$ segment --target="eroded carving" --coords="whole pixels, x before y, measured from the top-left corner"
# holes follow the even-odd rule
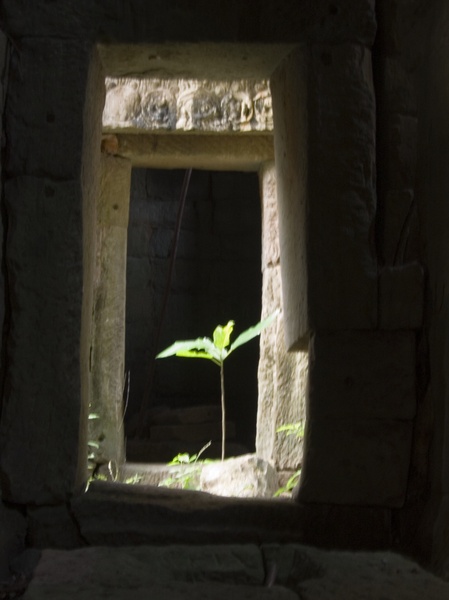
[[[268,131],[273,130],[273,120],[270,89],[267,81],[252,81],[215,82],[194,80],[143,80],[122,78],[118,79],[107,78],[106,83],[106,100],[103,116],[103,126],[106,133],[124,129],[130,130],[195,131],[227,132]]]

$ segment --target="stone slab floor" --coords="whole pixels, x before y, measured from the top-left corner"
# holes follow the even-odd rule
[[[295,544],[284,545],[268,544],[262,546],[242,545],[91,547],[73,550],[44,550],[40,555],[31,580],[22,598],[26,600],[93,600],[99,599],[122,600],[182,600],[250,600],[254,599],[287,600],[443,600],[449,598],[449,584],[426,571],[413,562],[393,553],[383,552],[370,553],[325,551]],[[19,597],[5,592],[0,598]]]

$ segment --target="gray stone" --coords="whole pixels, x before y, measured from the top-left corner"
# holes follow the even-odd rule
[[[287,352],[284,339],[284,320],[282,314],[273,325],[262,332],[260,342],[260,356],[258,374],[259,397],[257,419],[256,452],[258,456],[276,465],[277,468],[297,468],[302,459],[302,446],[298,439],[275,431],[280,426],[305,420],[305,402],[308,371],[308,352]],[[280,266],[265,269],[263,273],[263,286],[262,295],[265,314],[271,314],[281,303]]]
[[[125,375],[126,265],[131,164],[128,160],[103,155],[101,163],[100,193],[96,209],[96,260],[94,278],[94,304],[92,336],[91,340],[89,413],[96,416],[88,422],[89,442],[94,442],[95,446],[89,446],[89,460],[93,463],[101,464],[113,461],[118,469],[124,461],[124,409],[123,402],[125,382]]]
[[[405,68],[400,56],[389,56],[384,59],[383,66],[383,79],[382,84],[383,100],[389,112],[410,115],[415,114],[417,110],[416,76]]]
[[[308,209],[307,216],[307,277],[309,328],[313,330],[364,329],[375,327],[377,322],[377,259],[372,237],[376,211],[375,162],[375,101],[371,67],[371,54],[367,49],[350,44],[341,46],[315,45],[311,53],[309,65],[307,127],[309,142],[306,155],[308,163],[307,184]]]
[[[390,552],[342,552],[322,550],[301,545],[271,545],[261,546],[216,546],[127,547],[111,549],[96,547],[71,552],[50,550],[44,551],[35,572],[34,577],[24,596],[24,600],[58,600],[77,598],[88,600],[104,597],[120,600],[159,598],[202,600],[206,598],[248,600],[259,598],[277,600],[356,600],[372,598],[394,598],[398,600],[440,600],[449,594],[449,584],[421,568],[417,563]]]
[[[204,76],[213,78],[217,71],[230,72],[236,57],[231,48],[225,53],[216,51],[212,43],[205,49],[195,51],[198,40],[204,39],[204,3],[200,0],[192,0],[188,7],[176,7],[161,3],[157,5],[158,15],[157,23],[152,17],[154,9],[135,0],[123,6],[119,2],[107,7],[100,1],[78,0],[65,0],[63,7],[56,10],[54,6],[41,0],[29,7],[25,0],[5,0],[9,28],[14,36],[54,36],[112,40],[129,44],[131,39],[140,44],[152,40],[153,44],[143,48],[140,60],[135,60],[140,48],[129,46],[127,56],[121,49],[122,62],[115,61],[117,75],[147,71],[150,65],[160,75],[170,71],[170,59],[180,51],[176,44],[171,50],[166,50],[167,44],[160,45],[168,39],[180,42],[193,42],[193,48],[186,58],[182,73],[194,78]],[[220,6],[220,18],[211,23],[206,39],[227,42],[233,45],[238,41],[245,42],[248,36],[252,46],[257,42],[272,42],[259,51],[258,61],[242,61],[240,75],[247,78],[256,77],[260,70],[260,57],[270,60],[269,66],[273,68],[279,60],[280,49],[286,40],[293,43],[310,38],[334,43],[355,42],[365,45],[372,45],[376,30],[376,20],[373,0],[361,0],[355,4],[344,0],[339,0],[330,6],[327,1],[321,0],[298,11],[290,0],[266,0],[257,6],[257,13],[240,4],[231,3]],[[117,50],[113,44],[108,44],[104,52],[105,64],[110,70]],[[206,74],[193,70],[192,65],[199,56],[204,63],[211,62]],[[163,56],[164,64],[159,67],[159,61]],[[149,64],[148,56],[154,57]],[[241,51],[236,56],[241,59]]]
[[[2,501],[0,503],[0,581],[8,578],[11,574],[10,569],[10,565],[15,558],[23,551],[25,546],[26,524],[26,520],[19,510],[5,506]]]
[[[417,152],[417,118],[395,114],[389,118],[386,124],[386,130],[387,140],[385,166],[385,176],[389,189],[400,190],[413,188],[415,183]]]
[[[414,191],[410,190],[397,190],[389,191],[385,196],[383,204],[383,219],[379,226],[381,242],[381,248],[384,260],[387,265],[395,265],[402,264],[410,252],[409,246],[413,234],[412,227],[417,224],[413,219],[414,210],[416,209],[413,192]]]
[[[51,548],[67,549],[76,548],[83,545],[83,540],[81,539],[77,525],[67,506],[63,505],[35,507],[30,507],[27,512],[27,519],[28,529],[27,536],[28,544],[34,548]]]
[[[346,552],[326,551],[299,545],[289,545],[283,546],[267,545],[262,548],[265,562],[274,565],[277,569],[276,583],[287,586],[305,600],[350,600],[390,598],[397,600],[419,600],[424,597],[435,600],[445,597],[449,584],[423,569],[416,563],[397,554],[386,552],[369,553],[365,552]]]
[[[303,502],[317,502],[363,506],[372,506],[399,507],[403,506],[407,489],[413,428],[413,422],[389,419],[335,418],[312,417],[307,420],[304,463],[297,498]]]
[[[415,372],[415,337],[413,332],[348,332],[321,334],[315,334],[311,340],[308,412],[308,418],[322,417],[340,419],[355,418],[370,419],[413,419],[416,409]]]
[[[382,329],[419,329],[423,324],[424,301],[424,272],[422,266],[417,263],[396,267],[387,267],[380,270],[379,291],[379,324]]]
[[[90,55],[86,44],[71,40],[43,40],[38,38],[26,39],[21,46],[20,60],[12,62],[7,105],[7,133],[10,143],[14,145],[14,152],[9,154],[7,165],[8,173],[15,175],[29,175],[52,178],[56,180],[72,180],[80,177],[83,151],[83,110],[86,100],[86,87]],[[33,102],[30,102],[30,90],[33,96]]]
[[[9,179],[5,189],[9,226],[7,246],[7,260],[13,316],[8,340],[9,368],[9,381],[4,401],[1,435],[2,439],[1,463],[7,499],[26,504],[52,503],[63,500],[75,484],[78,461],[78,445],[80,429],[80,337],[82,302],[82,238],[81,191],[78,181],[63,182],[31,177]]]
[[[158,547],[91,548],[69,552],[45,550],[24,598],[30,600],[45,598],[84,598],[88,600],[105,595],[109,598],[125,599],[138,598],[217,598],[225,600],[230,596],[240,599],[260,598],[294,600],[297,595],[284,588],[262,588],[264,573],[261,554],[257,546],[206,546],[192,547],[180,546]]]
[[[278,477],[273,466],[255,455],[246,455],[238,457],[203,465],[200,478],[200,490],[217,495],[244,498],[272,498],[279,487]]]
[[[175,130],[181,132],[190,131],[219,133],[259,131],[271,131],[273,127],[273,119],[271,97],[268,82],[264,80],[255,81],[251,80],[213,81],[201,79],[189,80],[177,79],[139,79],[130,77],[120,78],[106,77],[106,99],[103,114],[103,130],[107,133],[140,133],[144,131],[154,131],[165,132]]]
[[[226,498],[198,491],[172,489],[164,487],[129,485],[97,481],[92,483],[87,492],[74,498],[71,503],[71,509],[77,521],[84,540],[90,545],[117,545],[181,543],[185,544],[224,543],[285,542],[300,541],[304,526],[304,512],[301,506],[289,501],[254,498]]]

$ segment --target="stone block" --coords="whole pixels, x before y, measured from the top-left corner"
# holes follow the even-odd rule
[[[301,461],[302,452],[301,443],[293,436],[288,436],[275,432],[278,426],[305,420],[305,402],[308,367],[308,355],[307,351],[287,352],[284,337],[284,319],[281,315],[272,326],[262,331],[260,339],[260,357],[258,371],[258,403],[256,445],[257,455],[283,469],[296,469]],[[262,292],[263,314],[270,314],[281,305],[280,266],[265,269],[263,273],[263,288]]]
[[[356,42],[365,45],[372,45],[376,30],[376,21],[373,0],[361,0],[355,4],[349,0],[339,0],[330,5],[326,0],[321,0],[298,10],[296,4],[288,0],[266,0],[255,7],[232,3],[220,5],[219,17],[209,23],[206,37],[204,29],[204,16],[208,9],[202,0],[191,0],[188,7],[167,4],[158,0],[152,8],[136,0],[123,4],[116,0],[105,6],[101,0],[65,0],[62,8],[39,0],[31,7],[23,0],[6,0],[4,9],[9,30],[16,36],[60,36],[65,38],[80,37],[126,43],[132,40],[140,44],[145,41],[162,42],[171,39],[181,42],[197,42],[202,39],[234,43],[239,42],[299,42],[309,38],[334,42]],[[270,66],[274,67],[279,57],[276,45],[265,50],[269,57],[274,54]],[[231,68],[225,58],[229,51],[218,57],[218,67],[226,72]],[[131,60],[126,71],[123,65],[118,74],[136,72],[136,62]],[[251,69],[260,68],[259,60],[244,70],[244,77],[251,77]],[[144,64],[148,70],[148,48],[140,62],[140,69]],[[185,68],[189,67],[192,59],[191,53],[186,60]],[[215,71],[208,71],[207,76],[212,77]],[[214,62],[217,70],[217,57],[213,56]],[[151,18],[157,11],[158,19]]]
[[[396,190],[410,189],[414,187],[416,174],[417,148],[417,118],[409,116],[395,114],[389,118],[385,124],[386,131],[385,166],[385,171],[383,184],[387,189]]]
[[[278,217],[276,187],[276,175],[274,163],[269,163],[264,166],[260,176],[261,180],[262,210],[262,270],[279,264],[280,257]]]
[[[414,195],[412,190],[393,190],[386,193],[383,203],[382,210],[383,216],[379,224],[379,236],[382,255],[384,260],[387,265],[397,265],[406,262],[408,257],[416,250],[414,241],[417,224],[415,218],[416,205],[414,199]],[[412,259],[417,259],[417,253]]]
[[[422,267],[417,263],[396,267],[384,267],[379,274],[379,325],[381,329],[418,329],[422,326],[424,306],[424,272]]]
[[[251,454],[203,465],[201,470],[200,481],[200,489],[211,494],[244,498],[272,498],[279,487],[279,483],[276,471],[270,463]]]
[[[383,97],[382,100],[389,112],[410,115],[417,113],[417,97],[416,86],[413,73],[407,70],[403,62],[398,56],[386,56],[381,67],[383,69],[381,87]]]
[[[1,464],[6,499],[25,504],[54,503],[63,499],[72,491],[78,467],[78,446],[80,431],[80,337],[83,285],[81,192],[79,182],[65,182],[29,177],[21,177],[8,181],[5,187],[6,207],[9,225],[6,249],[12,315],[8,341],[9,370],[3,410]]]
[[[237,600],[294,600],[298,597],[293,591],[280,587],[263,587],[264,571],[260,550],[254,545],[230,545],[226,546],[201,546],[197,547],[173,546],[169,548],[160,547],[90,548],[72,551],[44,550],[36,570],[34,577],[24,597],[30,600],[37,600],[43,598],[75,598],[88,600],[106,596],[114,600],[143,600],[149,597],[200,600],[204,598],[226,600],[231,596]]]
[[[277,68],[271,79],[271,85],[275,127],[274,134],[278,219],[280,251],[280,261],[282,273],[282,300],[287,350],[301,345],[307,336],[309,328],[308,285],[308,254],[306,244],[308,237],[307,217],[308,211],[308,157],[307,140],[308,102],[304,99],[308,96],[307,81],[308,53],[302,47],[288,56]]]
[[[309,375],[308,418],[361,419],[413,419],[416,409],[415,382],[415,336],[413,332],[342,332],[340,333],[315,334],[311,341]]]
[[[308,143],[307,160],[307,298],[310,329],[363,329],[375,327],[377,322],[377,261],[373,234],[376,210],[375,100],[371,66],[371,54],[367,49],[354,45],[334,46],[316,45],[309,56],[307,130]]]
[[[11,562],[23,551],[25,546],[26,526],[26,521],[24,516],[19,510],[5,506],[1,501],[0,503],[0,580],[6,580],[11,576],[10,567]]]
[[[7,172],[11,175],[30,175],[53,178],[58,180],[79,178],[81,171],[83,146],[84,110],[86,102],[92,102],[92,98],[86,98],[86,89],[90,57],[89,46],[84,43],[71,40],[29,38],[21,42],[20,59],[11,61],[6,118],[6,130],[8,142],[15,150],[9,153],[6,165]]]
[[[62,505],[33,507],[28,508],[27,515],[28,526],[27,541],[30,547],[42,549],[47,548],[69,549],[83,546],[84,542],[80,536],[77,524],[70,513],[66,504]]]
[[[299,501],[368,506],[400,507],[404,505],[409,472],[413,422],[400,420],[347,418],[343,419],[317,418],[312,416],[307,421],[305,454],[298,494]]]

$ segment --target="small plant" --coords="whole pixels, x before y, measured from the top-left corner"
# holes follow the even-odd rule
[[[277,433],[284,432],[287,436],[294,435],[299,439],[302,439],[304,435],[304,431],[305,425],[303,421],[296,422],[298,423],[287,424],[279,426],[276,430]]]
[[[287,424],[279,426],[276,430],[277,433],[284,433],[288,436],[294,435],[298,439],[302,439],[304,435],[304,431],[305,427],[304,421],[299,421],[299,422]],[[293,473],[284,486],[281,487],[275,492],[274,497],[278,497],[284,494],[290,494],[299,482],[301,472],[301,468]]]
[[[213,332],[213,339],[204,337],[193,340],[177,341],[166,349],[157,355],[156,358],[163,358],[174,356],[192,358],[201,358],[210,360],[220,367],[221,399],[222,425],[222,443],[221,460],[224,460],[225,452],[225,442],[226,428],[224,374],[224,361],[235,349],[259,335],[263,329],[270,325],[279,313],[279,309],[266,319],[241,333],[230,346],[230,338],[234,328],[234,321],[229,321],[226,326],[218,325]]]
[[[159,482],[158,487],[172,487],[191,490],[199,490],[198,479],[201,469],[198,464],[198,460],[202,453],[211,445],[211,440],[196,454],[190,455],[187,453],[181,453],[175,456],[168,464],[168,466],[179,466],[180,470],[175,470],[170,476]],[[204,464],[211,461],[206,460],[200,462]]]
[[[301,468],[296,471],[293,474],[288,480],[285,485],[281,487],[275,492],[274,497],[278,497],[284,494],[290,494],[299,482],[301,472]]]

